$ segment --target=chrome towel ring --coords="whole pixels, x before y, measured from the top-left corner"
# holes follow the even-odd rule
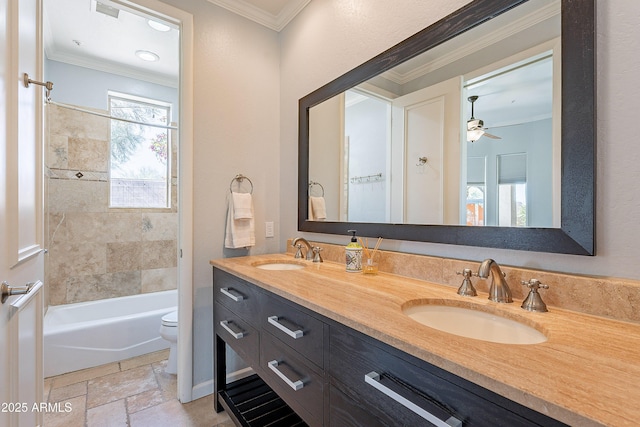
[[[234,182],[238,182],[238,188],[240,189],[242,182],[246,179],[249,183],[251,187],[249,191],[250,194],[254,193],[253,192],[253,184],[251,180],[246,176],[242,174],[237,174],[231,181],[229,186],[230,192],[233,192],[232,187]]]
[[[314,186],[318,186],[321,188],[322,192],[321,196],[319,197],[324,197],[325,191],[324,192],[324,188],[319,182],[311,181],[309,183],[308,195],[311,196],[311,192]]]

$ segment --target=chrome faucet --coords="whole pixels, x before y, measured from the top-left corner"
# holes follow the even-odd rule
[[[505,278],[504,274],[497,263],[492,259],[486,259],[481,264],[478,271],[478,277],[486,279],[491,273],[491,282],[489,290],[489,299],[496,302],[503,303],[512,303],[512,299],[511,292]]]
[[[304,243],[306,247],[305,258],[307,260],[313,260],[314,256],[313,252],[312,247],[308,241],[305,238],[300,237],[293,239],[292,246],[297,248],[296,255],[295,253],[294,258],[302,258],[303,256],[301,251],[302,245],[297,242],[300,242]]]

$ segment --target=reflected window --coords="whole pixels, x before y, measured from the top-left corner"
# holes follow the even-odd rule
[[[523,227],[527,226],[528,222],[527,213],[527,171],[526,167],[527,157],[526,153],[519,153],[517,154],[507,154],[498,156],[498,222],[500,226]]]
[[[485,224],[485,219],[484,215],[485,207],[485,185],[467,185],[466,210],[466,225],[480,226]]]
[[[468,156],[467,161],[466,208],[466,225],[482,226],[486,224],[485,220],[486,192],[486,156]]]
[[[111,120],[110,149],[110,207],[123,208],[170,208],[170,160],[171,146],[169,126],[171,114],[171,104],[155,100],[110,92],[109,99],[110,115],[126,120]]]

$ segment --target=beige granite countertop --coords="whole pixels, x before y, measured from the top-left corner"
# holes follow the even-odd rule
[[[307,264],[300,270],[273,271],[257,269],[256,264],[272,261],[295,262],[291,255],[272,254],[213,260],[211,264],[274,293],[495,392],[523,405],[573,426],[636,426],[640,417],[640,324],[609,319],[551,307],[547,313],[532,313],[522,310],[519,303],[500,304],[489,301],[482,292],[476,298],[461,297],[450,287],[397,275],[382,273],[373,276],[346,272],[343,264],[331,262],[317,263],[295,260]],[[461,337],[436,330],[418,323],[402,313],[403,305],[415,300],[446,300],[457,305],[474,304],[485,310],[535,326],[548,337],[547,342],[531,345],[499,344]]]

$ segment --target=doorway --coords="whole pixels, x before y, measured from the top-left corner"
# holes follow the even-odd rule
[[[60,305],[154,293],[178,288],[179,336],[178,363],[178,398],[183,402],[191,401],[191,310],[192,302],[191,207],[191,179],[182,171],[190,170],[192,130],[188,119],[192,103],[191,15],[155,0],[117,1],[91,1],[89,9],[85,0],[44,0],[44,77],[55,85],[45,109],[45,237],[49,253],[46,268],[49,286],[48,305]],[[158,176],[149,177],[149,165],[141,164],[118,179],[131,197],[139,203],[114,205],[111,196],[115,191],[111,178],[123,157],[130,161],[139,147],[147,147],[148,155],[166,165],[165,206],[149,207],[144,200],[158,200]],[[125,101],[166,108],[166,123],[158,123],[158,109],[130,109],[131,105],[112,103],[113,98],[122,101],[124,95]],[[128,129],[115,130],[113,116],[126,119]],[[128,57],[133,45],[146,39],[156,42],[133,49],[137,56]],[[158,131],[142,138],[140,131],[151,126]],[[151,113],[153,124],[141,112]]]

